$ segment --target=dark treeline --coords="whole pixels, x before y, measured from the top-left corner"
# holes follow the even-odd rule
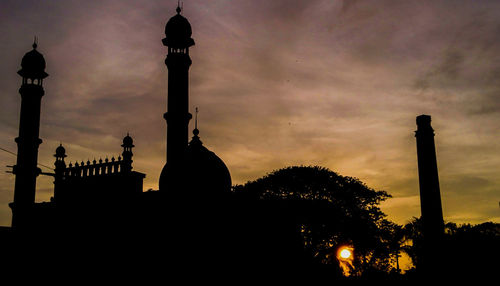
[[[284,200],[296,203],[296,214],[303,245],[310,263],[330,274],[332,279],[355,280],[417,280],[424,279],[421,262],[423,242],[421,218],[413,218],[405,225],[399,225],[389,221],[379,207],[380,202],[390,198],[389,194],[384,191],[376,191],[355,178],[342,176],[328,169],[316,166],[312,167],[296,166],[277,170],[261,178],[233,188],[233,192],[263,200]],[[500,224],[488,222],[478,225],[447,223],[443,240],[435,257],[440,268],[436,272],[444,279],[467,277],[485,278],[493,276],[498,265],[500,238]],[[354,257],[347,270],[343,268],[341,259],[336,255],[339,248],[346,245],[353,247]],[[412,268],[403,272],[399,266],[399,258],[405,252],[412,260]]]

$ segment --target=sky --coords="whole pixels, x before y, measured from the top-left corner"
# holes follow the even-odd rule
[[[377,1],[361,0],[253,0],[184,0],[182,14],[190,21],[196,45],[189,50],[193,63],[190,70],[190,112],[199,107],[198,125],[203,144],[224,160],[231,173],[234,184],[242,184],[284,167],[294,165],[317,165],[326,167],[342,175],[358,178],[371,188],[386,191],[394,197],[380,205],[390,220],[402,224],[420,215],[420,206],[415,137],[416,115],[431,114],[436,144],[444,219],[456,223],[500,222],[500,39],[500,2],[482,0],[381,0]],[[129,132],[134,139],[134,170],[146,173],[144,189],[158,189],[158,179],[166,157],[166,124],[163,118],[167,100],[167,71],[164,61],[168,49],[161,44],[166,22],[175,14],[177,0],[21,1],[1,0],[0,8],[0,147],[17,153],[14,138],[18,136],[21,79],[17,74],[23,54],[31,50],[34,36],[38,36],[38,49],[45,57],[49,77],[44,80],[45,95],[42,99],[39,163],[53,167],[55,149],[61,143],[65,146],[69,162],[84,161],[120,155],[123,137]],[[6,166],[15,164],[15,156],[0,151],[0,225],[11,225],[11,212],[7,204],[13,200],[14,177]],[[37,183],[37,201],[48,201],[53,193],[52,177],[39,176]]]

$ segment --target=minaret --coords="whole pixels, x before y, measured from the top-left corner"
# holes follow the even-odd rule
[[[131,138],[128,132],[127,134],[123,140],[123,144],[120,146],[123,147],[123,153],[122,151],[123,161],[124,161],[122,166],[123,166],[122,172],[131,172],[132,170],[132,158],[133,154],[132,149],[136,145],[133,145],[133,141],[132,136]]]
[[[67,156],[65,152],[65,148],[64,148],[61,143],[56,149],[55,153],[53,156],[57,159],[54,163],[55,169],[54,168],[55,173],[54,180],[54,200],[56,201],[59,199],[61,191],[61,185],[63,182],[64,172],[66,168],[66,165],[64,160]]]
[[[29,225],[31,210],[35,202],[36,177],[42,172],[37,166],[38,148],[42,141],[39,137],[40,116],[41,106],[41,99],[44,94],[44,90],[42,85],[43,81],[48,75],[45,71],[46,64],[43,55],[37,51],[37,42],[33,43],[33,50],[25,54],[21,64],[22,68],[18,73],[22,78],[22,84],[19,90],[21,97],[21,106],[19,132],[19,136],[15,140],[18,147],[17,158],[17,162],[13,170],[16,177],[15,181],[14,202],[10,204],[13,212],[12,225],[13,228],[21,228]]]
[[[176,173],[180,171],[183,161],[184,156],[188,143],[188,127],[189,121],[192,117],[188,110],[188,72],[192,62],[189,56],[189,47],[194,46],[194,41],[191,37],[192,33],[191,27],[187,19],[181,15],[181,7],[176,7],[177,15],[173,16],[167,23],[165,29],[166,38],[162,40],[163,44],[168,47],[168,53],[165,62],[168,69],[168,94],[167,111],[164,115],[167,125],[167,161],[160,177],[160,192],[169,188],[175,188],[175,179],[180,177]]]
[[[439,181],[434,136],[434,131],[431,126],[431,117],[428,115],[421,115],[416,118],[417,128],[416,134],[419,178],[421,207],[421,214],[424,249],[423,257],[422,261],[427,273],[437,266],[440,260],[437,256],[440,246],[441,239],[444,233],[444,225],[441,201]]]

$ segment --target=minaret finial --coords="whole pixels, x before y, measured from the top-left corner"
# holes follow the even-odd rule
[[[176,11],[179,15],[182,10],[180,2],[180,0],[178,0],[178,5],[176,9]]]
[[[198,112],[198,107],[196,107],[195,110],[195,129],[197,129],[197,124],[198,120],[197,122]]]
[[[198,119],[197,121],[198,113],[198,107],[196,107],[195,110],[195,127],[193,131],[193,133],[195,136],[196,137],[198,136],[199,132],[198,127],[197,129],[197,125]]]

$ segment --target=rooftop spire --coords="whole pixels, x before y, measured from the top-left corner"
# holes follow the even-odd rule
[[[199,131],[197,127],[197,121],[198,123],[197,119],[198,115],[199,110],[198,112],[198,107],[196,107],[195,110],[195,129],[193,130],[193,134],[197,137],[199,133]]]
[[[178,5],[176,9],[176,11],[179,15],[182,10],[181,6],[180,5],[180,0],[178,0]]]
[[[32,46],[35,50],[37,47],[37,43],[38,41],[37,36],[34,36],[34,42]]]
[[[195,129],[197,129],[197,118],[198,114],[199,110],[198,112],[198,107],[196,107],[195,110]]]

